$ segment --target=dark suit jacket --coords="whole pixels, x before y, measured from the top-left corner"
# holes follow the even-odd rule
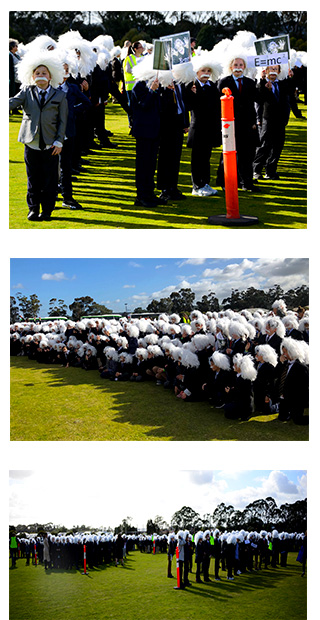
[[[39,126],[41,122],[43,138],[46,145],[52,145],[55,140],[63,143],[65,135],[68,112],[68,107],[66,97],[64,92],[51,87],[48,97],[41,111],[36,92],[36,86],[28,86],[21,89],[15,97],[9,98],[9,108],[14,109],[20,106],[24,109],[23,117],[18,137],[18,141],[27,144],[33,140],[39,130]]]
[[[235,132],[236,138],[245,134],[256,124],[256,112],[254,104],[259,101],[259,92],[256,87],[254,80],[245,76],[241,79],[243,79],[241,94],[232,75],[230,75],[221,79],[219,83],[219,88],[220,96],[223,95],[222,90],[226,87],[230,89],[234,100]]]
[[[187,143],[187,147],[201,146],[203,144],[208,144],[212,147],[217,147],[222,144],[221,131],[221,112],[220,97],[217,85],[209,80],[206,86],[201,86],[198,80],[196,80],[196,93],[191,92],[192,84],[188,85],[185,92],[185,100],[187,108],[192,111]]]
[[[295,86],[295,82],[294,78],[289,78],[278,81],[279,87],[279,100],[277,100],[273,92],[266,87],[266,79],[260,80],[257,88],[259,92],[259,96],[260,102],[263,107],[262,118],[266,120],[270,124],[278,126],[286,126],[288,122],[290,113],[290,95],[294,92]]]
[[[138,81],[134,86],[132,90],[131,102],[132,122],[132,135],[137,138],[147,138],[154,139],[159,138],[160,132],[160,97],[159,92],[150,90],[144,81]]]

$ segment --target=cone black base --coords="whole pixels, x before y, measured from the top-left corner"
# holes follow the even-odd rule
[[[249,215],[241,215],[237,218],[228,218],[224,213],[220,215],[208,216],[208,223],[210,224],[228,226],[247,226],[256,224],[259,222],[258,217]]]

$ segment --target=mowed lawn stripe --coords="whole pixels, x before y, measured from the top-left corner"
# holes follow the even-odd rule
[[[129,382],[114,382],[101,378],[97,371],[87,371],[77,368],[66,368],[55,365],[43,365],[23,357],[11,357],[11,440],[16,441],[84,440],[137,441],[141,440],[200,441],[228,440],[249,441],[306,441],[308,437],[308,426],[298,426],[291,422],[278,422],[277,415],[263,416],[254,416],[248,421],[229,420],[224,417],[223,409],[215,410],[206,402],[185,402],[175,397],[172,390],[167,390],[153,382],[133,383]]]

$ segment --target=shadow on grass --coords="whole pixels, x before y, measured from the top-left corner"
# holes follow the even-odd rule
[[[167,390],[151,381],[147,381],[139,384],[129,382],[113,382],[101,378],[97,371],[86,371],[82,369],[53,366],[47,367],[32,361],[12,357],[11,362],[12,368],[25,368],[43,373],[46,379],[45,398],[57,403],[62,402],[60,395],[51,396],[51,390],[62,390],[68,386],[80,387],[82,397],[88,384],[96,390],[110,397],[112,403],[111,422],[123,425],[123,435],[117,439],[126,440],[132,439],[131,429],[136,426],[141,433],[140,439],[163,439],[173,441],[241,440],[246,441],[260,440],[273,441],[308,440],[308,427],[297,427],[292,422],[280,423],[277,415],[263,416],[254,415],[247,421],[225,419],[223,410],[214,410],[207,401],[195,402],[185,402],[175,398],[172,390]],[[97,439],[109,439],[103,432],[107,432],[108,420],[101,426],[101,418],[95,433]],[[86,411],[79,410],[75,404],[77,422],[87,415]],[[90,440],[89,432],[81,434],[81,440]],[[28,381],[22,388],[32,388],[33,384]],[[91,422],[94,429],[94,411]],[[99,411],[103,410],[103,399]],[[12,394],[12,402],[14,407],[14,394]],[[23,397],[27,399],[27,389]],[[32,390],[29,399],[32,403]],[[90,401],[86,405],[90,410]],[[54,425],[52,431],[54,437]]]
[[[74,194],[84,207],[82,213],[76,212],[69,216],[58,208],[49,225],[39,226],[47,228],[83,228],[87,227],[102,228],[148,228],[152,229],[171,228],[228,228],[221,225],[208,225],[208,217],[226,213],[224,192],[219,188],[219,197],[191,197],[191,149],[187,148],[185,138],[182,154],[179,179],[179,185],[188,196],[183,202],[153,209],[147,211],[134,206],[135,191],[135,139],[128,134],[126,123],[127,118],[121,107],[112,104],[106,110],[106,127],[109,120],[114,131],[113,141],[119,148],[94,150],[83,160],[84,170],[74,184]],[[241,214],[256,215],[260,221],[249,228],[255,229],[272,228],[305,228],[307,212],[306,177],[307,173],[306,124],[292,117],[286,131],[286,142],[279,164],[280,181],[261,181],[258,186],[259,192],[252,194],[239,191],[239,210]],[[213,150],[211,158],[211,185],[215,186],[215,179],[221,153],[221,148]],[[11,191],[12,211],[21,203],[21,198]],[[14,227],[32,227],[29,221],[17,226],[18,210],[15,216]],[[11,118],[12,128],[16,133],[16,124],[21,123],[21,118]],[[11,177],[11,190],[16,183]],[[14,152],[13,159],[19,164]],[[241,225],[232,228],[242,229]]]

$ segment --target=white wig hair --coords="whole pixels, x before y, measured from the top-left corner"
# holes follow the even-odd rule
[[[159,321],[162,321],[169,322],[169,316],[165,313],[161,313],[158,318]]]
[[[108,346],[103,349],[103,352],[107,359],[118,361],[118,352],[112,347]]]
[[[56,49],[57,47],[57,43],[53,38],[48,35],[43,34],[38,36],[30,42],[29,43],[25,45],[25,52],[34,51],[53,51],[49,49],[52,48]]]
[[[111,55],[106,49],[104,50],[99,50],[97,54],[97,58],[96,62],[100,69],[104,71],[107,67],[111,59]]]
[[[185,531],[181,530],[180,529],[177,533],[177,538],[180,539],[185,540]]]
[[[170,532],[168,535],[167,540],[168,538],[168,542],[173,541],[171,540],[176,540],[176,536],[174,532]]]
[[[175,323],[170,323],[166,332],[169,333],[169,334],[174,332],[175,335],[177,335],[181,333],[181,330],[180,325],[179,325]]]
[[[145,342],[149,345],[155,345],[157,344],[159,340],[159,336],[157,334],[151,333],[153,334],[149,334],[144,337]]]
[[[114,42],[113,38],[109,35],[106,35],[100,34],[92,40],[92,44],[100,48],[104,48],[110,52],[114,49]],[[118,46],[119,51],[121,52],[121,48]]]
[[[262,332],[266,334],[266,327],[269,325],[272,329],[276,328],[276,333],[280,338],[284,338],[286,330],[286,329],[283,323],[279,317],[275,316],[270,316],[265,319],[264,326]]]
[[[246,309],[242,309],[244,310],[241,310],[240,314],[246,318],[246,320],[250,322],[253,318],[253,317],[252,313],[248,310]]]
[[[128,364],[131,364],[133,360],[133,355],[126,352],[120,352],[119,355],[119,360],[123,359],[124,362]]]
[[[126,327],[126,331],[130,337],[137,338],[139,337],[139,328],[137,325],[133,324],[128,324]]]
[[[263,344],[255,347],[255,353],[263,357],[264,362],[271,364],[274,367],[276,367],[278,360],[278,356],[274,348],[267,344]]]
[[[78,71],[83,79],[94,70],[97,60],[97,54],[93,51],[91,42],[88,41],[83,38],[78,31],[70,31],[61,35],[58,40],[58,46],[64,49],[77,50],[80,52],[80,57],[78,60]]]
[[[287,311],[287,309],[285,301],[282,299],[277,299],[279,300],[275,300],[272,305],[272,309],[279,309],[284,313],[288,312]]]
[[[229,337],[229,329],[230,323],[231,321],[226,317],[220,317],[222,318],[218,318],[216,322],[216,329],[220,330],[228,339]]]
[[[208,51],[204,51],[200,53],[202,54],[197,55],[192,58],[192,65],[196,75],[199,70],[205,68],[209,68],[211,73],[210,81],[214,82],[218,81],[222,73],[223,68],[220,62],[219,64],[212,53]]]
[[[194,541],[196,545],[197,545],[199,541],[204,539],[204,535],[203,531],[199,530],[201,531],[199,531],[195,534]]]
[[[215,334],[216,332],[216,322],[215,318],[211,317],[207,322],[206,324],[207,332],[208,330],[211,334]]]
[[[182,353],[181,361],[183,365],[183,366],[187,367],[198,368],[200,365],[199,359],[198,359],[197,355],[188,349],[187,348],[183,348],[181,349]]]
[[[200,351],[204,349],[210,345],[210,343],[208,335],[204,334],[195,334],[192,338],[192,342],[196,350]]]
[[[263,318],[254,317],[250,322],[250,323],[255,329],[261,332],[263,328],[264,323],[262,319]]]
[[[191,327],[193,332],[195,333],[197,330],[197,326],[200,326],[202,329],[206,329],[206,325],[205,320],[203,316],[200,316],[202,317],[197,318],[192,321],[191,322]]]
[[[149,85],[157,78],[162,86],[165,87],[169,86],[173,80],[173,76],[171,70],[165,71],[164,70],[158,71],[153,68],[153,63],[154,53],[145,55],[132,69],[133,78],[137,81],[145,81]]]
[[[142,347],[138,347],[135,352],[135,357],[141,358],[139,357],[141,357],[145,360],[146,360],[148,356],[148,350]]]
[[[227,544],[234,544],[234,546],[237,542],[237,538],[235,534],[230,534],[227,539]]]
[[[192,331],[191,326],[189,323],[183,323],[180,325],[181,329],[181,334],[184,335],[190,335]]]
[[[192,310],[190,314],[190,320],[192,321],[199,318],[203,318],[203,313],[201,311],[197,310]]]
[[[148,332],[147,331],[148,325],[150,325],[150,321],[146,319],[142,319],[138,320],[137,324],[139,331],[139,332],[144,333]]]
[[[295,314],[288,314],[282,318],[282,321],[287,329],[292,329],[290,328],[298,329],[299,325],[298,321],[294,315]]]
[[[18,74],[18,78],[22,85],[22,87],[34,85],[33,72],[34,74],[35,69],[41,65],[46,66],[50,74],[51,78],[50,82],[53,87],[56,88],[63,82],[64,73],[64,69],[60,54],[55,51],[43,51],[36,49],[25,54],[18,66],[17,72]]]
[[[233,337],[240,338],[244,340],[248,337],[249,333],[249,332],[246,325],[240,321],[236,321],[232,320],[229,325],[229,333],[231,338]]]
[[[279,538],[279,534],[277,530],[273,530],[272,533],[272,537],[275,538]]]
[[[299,322],[298,327],[299,331],[303,332],[309,328],[309,316],[304,316]]]
[[[243,379],[253,381],[257,378],[257,371],[254,365],[254,361],[251,355],[244,355],[240,353],[236,353],[233,358],[233,365],[239,367],[241,376]]]
[[[169,315],[169,322],[172,323],[179,324],[181,319],[180,320],[180,316],[176,313],[171,313],[173,314]]]
[[[281,344],[281,353],[283,353],[283,349],[284,347],[287,351],[291,360],[298,360],[305,365],[309,365],[309,346],[306,342],[297,340],[290,337],[285,337]]]
[[[230,360],[228,356],[218,351],[215,351],[209,359],[209,365],[211,361],[212,362],[217,366],[223,370],[229,371],[230,369]]]
[[[178,83],[188,84],[194,81],[194,70],[193,65],[191,61],[187,62],[174,65],[172,69],[173,79]]]
[[[117,345],[123,347],[123,348],[127,348],[128,346],[128,341],[126,337],[122,336],[115,336],[114,339]]]
[[[159,356],[163,356],[164,354],[161,348],[157,345],[149,345],[147,348],[147,349],[154,357]]]
[[[110,51],[112,59],[116,57],[122,56],[121,55],[121,47],[119,46],[114,46]]]

